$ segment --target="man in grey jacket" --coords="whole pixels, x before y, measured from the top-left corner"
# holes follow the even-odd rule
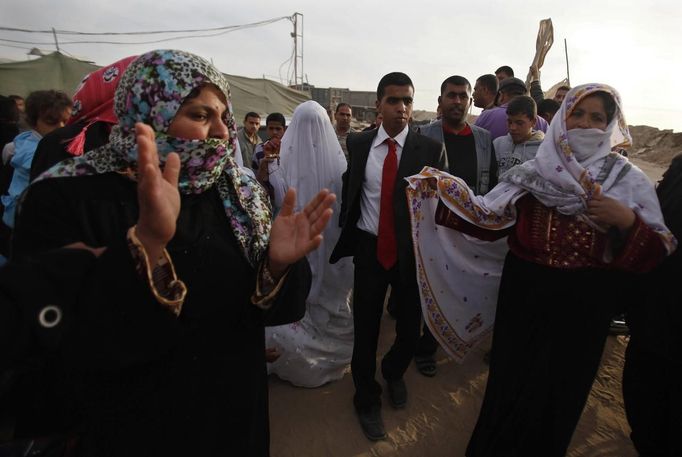
[[[250,112],[245,115],[243,127],[238,130],[237,137],[242,156],[243,165],[249,167],[252,162],[256,146],[262,143],[262,141],[258,134],[260,126],[261,119],[259,114],[254,112]]]
[[[441,83],[441,95],[437,98],[442,114],[442,119],[421,128],[419,133],[445,144],[450,174],[461,178],[478,194],[485,194],[497,184],[497,161],[490,134],[487,130],[468,123],[466,119],[472,103],[472,87],[468,80],[461,76],[451,76]],[[415,363],[421,374],[431,377],[435,375],[437,370],[434,356],[438,345],[425,323],[415,357]]]

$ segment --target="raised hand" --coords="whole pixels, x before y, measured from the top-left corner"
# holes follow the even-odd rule
[[[635,215],[634,211],[616,200],[602,195],[601,192],[597,192],[588,203],[587,215],[596,223],[603,226],[614,226],[624,232],[628,231],[633,225],[635,221]]]
[[[178,180],[180,168],[179,156],[174,153],[169,154],[162,172],[159,166],[159,159],[153,130],[147,125],[138,122],[135,126],[138,149],[138,187],[139,216],[136,230],[137,236],[143,244],[151,262],[156,262],[168,242],[175,235],[176,223],[180,209],[180,197],[178,189]]]
[[[296,193],[293,188],[289,188],[284,199],[282,207],[272,226],[270,237],[269,256],[269,269],[275,278],[279,278],[290,264],[294,263],[318,247],[322,240],[322,233],[330,219],[333,211],[330,206],[336,201],[336,196],[325,189],[319,192],[304,208],[301,212],[294,213],[294,208],[296,201]]]

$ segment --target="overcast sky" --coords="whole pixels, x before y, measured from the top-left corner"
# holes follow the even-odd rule
[[[20,28],[112,32],[206,28],[250,23],[300,12],[304,15],[303,70],[308,81],[318,87],[345,87],[357,90],[374,90],[382,75],[393,70],[408,73],[415,83],[415,108],[435,111],[441,81],[456,73],[474,82],[477,77],[509,64],[524,81],[535,51],[535,42],[540,19],[552,18],[555,42],[541,71],[545,89],[566,76],[563,38],[567,38],[571,83],[604,82],[620,90],[628,122],[682,131],[682,108],[677,100],[682,72],[682,3],[678,0],[628,1],[574,0],[561,2],[550,0],[468,2],[454,1],[334,1],[324,0],[276,1],[214,0],[192,1],[166,0],[89,0],[3,0],[0,25]],[[267,26],[234,32],[212,38],[190,39],[147,45],[62,44],[63,51],[104,65],[123,57],[158,48],[183,49],[210,58],[222,72],[253,77],[286,78],[293,45],[291,21],[281,21]],[[52,42],[51,35],[0,32],[0,38],[29,41]],[[25,50],[0,45],[0,57],[26,59]],[[151,37],[109,37],[119,41],[144,41]],[[73,41],[72,37],[60,36],[60,42]],[[55,49],[47,44],[42,49]]]

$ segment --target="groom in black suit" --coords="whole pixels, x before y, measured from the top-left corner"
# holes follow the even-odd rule
[[[408,124],[413,106],[414,86],[407,74],[395,72],[385,75],[379,83],[377,90],[377,113],[383,115],[383,122],[379,129],[348,135],[348,168],[343,177],[341,218],[342,232],[329,261],[334,263],[343,257],[353,256],[355,267],[353,300],[354,316],[354,346],[351,366],[355,389],[354,404],[364,433],[371,440],[384,439],[385,431],[381,415],[381,386],[375,379],[377,343],[386,292],[390,284],[396,302],[396,338],[391,348],[382,360],[381,371],[387,385],[390,402],[394,408],[403,408],[407,401],[407,390],[402,377],[414,355],[420,331],[421,312],[407,199],[405,191],[407,182],[402,178],[419,173],[425,165],[447,170],[446,152],[442,144],[410,130]]]

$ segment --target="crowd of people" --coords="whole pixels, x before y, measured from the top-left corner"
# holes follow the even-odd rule
[[[157,50],[120,60],[86,76],[72,98],[54,90],[0,99],[2,212],[0,290],[1,454],[101,456],[162,455],[269,455],[267,376],[271,373],[298,386],[313,388],[341,379],[350,370],[355,390],[352,400],[362,432],[371,441],[386,439],[381,398],[384,385],[391,408],[404,409],[410,401],[404,375],[412,361],[423,376],[437,376],[437,347],[464,364],[470,349],[492,331],[488,381],[482,406],[466,456],[564,456],[597,372],[612,316],[626,311],[632,334],[625,359],[624,398],[634,446],[642,456],[674,456],[682,453],[676,434],[682,427],[682,340],[677,332],[682,316],[673,285],[680,261],[676,238],[681,237],[682,157],[676,158],[657,187],[620,152],[631,142],[618,91],[605,84],[562,86],[546,99],[535,67],[528,87],[506,65],[471,82],[460,74],[445,78],[440,88],[438,118],[423,126],[412,122],[415,87],[407,74],[388,73],[378,81],[375,122],[361,132],[351,128],[352,106],[344,102],[327,108],[312,100],[297,106],[289,122],[282,113],[247,113],[237,130],[227,80],[212,64],[197,55],[175,50]],[[385,304],[395,320],[394,342],[386,355],[376,353]],[[468,120],[472,105],[483,110],[474,123]]]

